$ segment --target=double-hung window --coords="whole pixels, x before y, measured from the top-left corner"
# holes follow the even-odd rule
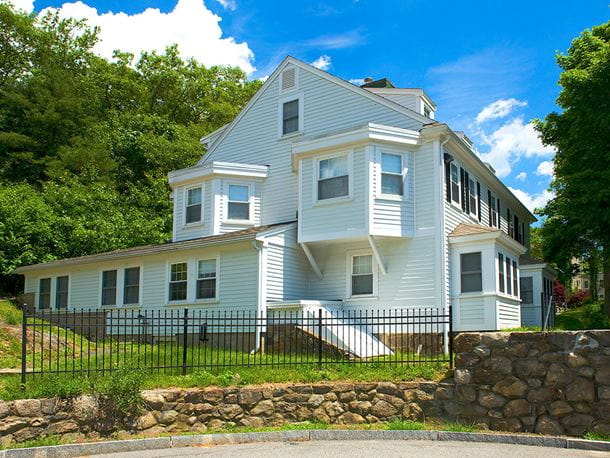
[[[511,261],[508,255],[505,259],[506,263],[506,291],[508,295],[512,295],[512,282],[511,265]]]
[[[101,304],[102,306],[111,305],[116,305],[117,278],[117,270],[102,271],[102,289]]]
[[[129,305],[130,304],[138,304],[140,299],[139,297],[140,287],[140,267],[132,267],[124,269],[123,304]]]
[[[51,305],[51,278],[43,278],[39,280],[39,290],[38,307],[41,309],[49,309]]]
[[[403,196],[404,191],[403,178],[403,174],[402,155],[386,153],[382,153],[381,162],[381,193],[387,195]]]
[[[499,291],[503,293],[505,292],[505,281],[504,262],[504,258],[503,254],[499,253],[498,256],[498,279]]]
[[[351,257],[351,296],[355,296],[372,295],[374,291],[374,285],[373,262],[372,255],[355,255]]]
[[[318,161],[318,171],[317,194],[318,200],[322,200],[348,196],[349,194],[349,182],[348,159],[347,155],[338,156]]]
[[[477,214],[477,193],[476,182],[471,178],[469,178],[468,194],[469,202],[469,209],[470,213],[476,216]]]
[[[200,260],[198,263],[198,272],[196,290],[196,299],[216,299],[217,284],[216,259],[209,259],[207,260]]]
[[[188,268],[186,262],[182,262],[180,263],[175,263],[170,265],[169,292],[169,301],[182,301],[187,299]]]
[[[451,163],[450,177],[451,179],[451,195],[452,201],[458,204],[460,203],[460,191],[459,170],[458,166],[454,163]]]
[[[518,277],[518,271],[517,264],[516,260],[513,260],[512,263],[513,283],[513,294],[518,297],[519,296],[518,289],[519,284]]]
[[[489,203],[488,201],[490,212],[490,218],[489,225],[492,227],[499,227],[499,220],[498,213],[497,200],[494,194],[493,195],[490,190],[488,195],[489,197]]]
[[[282,103],[282,135],[286,135],[295,132],[299,131],[299,99],[289,101]]]
[[[186,194],[186,205],[185,214],[186,212],[185,221],[187,224],[191,223],[200,222],[202,219],[202,188],[200,187],[193,188],[187,189]]]
[[[460,255],[461,293],[478,292],[482,291],[482,280],[481,257],[481,252],[475,252],[473,253],[465,253]]]
[[[249,186],[245,185],[238,185],[230,184],[228,192],[228,219],[233,220],[241,220],[246,221],[250,220],[250,195]]]
[[[68,276],[60,276],[56,278],[55,303],[55,307],[59,309],[63,309],[67,308],[68,304],[69,278]]]
[[[533,277],[521,277],[520,281],[521,293],[521,299],[524,304],[533,304]]]

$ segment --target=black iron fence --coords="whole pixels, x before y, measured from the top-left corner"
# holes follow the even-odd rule
[[[216,311],[187,309],[139,310],[50,310],[24,311],[22,331],[22,381],[28,375],[79,373],[105,373],[120,367],[131,367],[168,373],[185,374],[190,371],[257,366],[280,367],[311,365],[320,367],[338,364],[382,364],[409,365],[429,363],[452,363],[452,326],[450,309],[424,308],[349,310],[313,307],[297,310],[269,310],[264,314],[253,311]]]

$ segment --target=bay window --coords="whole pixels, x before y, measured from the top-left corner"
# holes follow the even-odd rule
[[[339,156],[320,160],[318,166],[317,199],[322,200],[343,197],[349,195],[349,186],[348,155]]]
[[[233,220],[242,220],[246,221],[250,220],[250,193],[249,186],[245,185],[238,185],[230,184],[228,192],[228,219]]]
[[[402,156],[397,154],[382,153],[381,164],[381,194],[402,196],[404,191],[403,186],[403,173]]]
[[[194,188],[187,189],[186,194],[186,199],[185,220],[186,224],[197,222],[200,222],[202,218],[202,187],[196,187]]]
[[[473,253],[464,253],[460,255],[460,266],[461,288],[461,293],[476,292],[482,292],[482,279],[481,256],[481,252],[475,252]]]
[[[505,292],[505,283],[504,262],[504,258],[503,254],[499,253],[498,256],[498,279],[499,291],[503,293]]]
[[[505,259],[506,263],[506,291],[508,295],[512,295],[512,282],[511,265],[511,261],[508,255]]]
[[[521,293],[521,299],[524,304],[533,304],[533,277],[521,277],[520,281]]]

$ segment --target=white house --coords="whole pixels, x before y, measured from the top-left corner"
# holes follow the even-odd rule
[[[40,308],[165,309],[189,307],[212,310],[255,310],[264,314],[269,309],[311,306],[378,309],[420,307],[444,308],[452,304],[455,330],[481,330],[521,326],[520,260],[529,245],[529,226],[536,218],[479,158],[467,137],[434,120],[436,106],[422,89],[397,89],[386,79],[356,86],[288,56],[233,122],[201,139],[207,151],[197,165],[168,174],[173,202],[173,239],[168,244],[139,247],[17,268],[25,277],[25,290]],[[533,276],[535,285],[543,276]]]

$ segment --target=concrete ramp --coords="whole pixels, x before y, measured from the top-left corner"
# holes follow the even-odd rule
[[[359,358],[368,358],[391,355],[395,353],[373,334],[372,327],[372,316],[365,320],[356,315],[352,316],[335,307],[327,305],[307,306],[303,308],[303,315],[306,319],[296,327],[318,338],[320,334],[322,339],[326,344]],[[321,326],[319,325],[321,309]]]

